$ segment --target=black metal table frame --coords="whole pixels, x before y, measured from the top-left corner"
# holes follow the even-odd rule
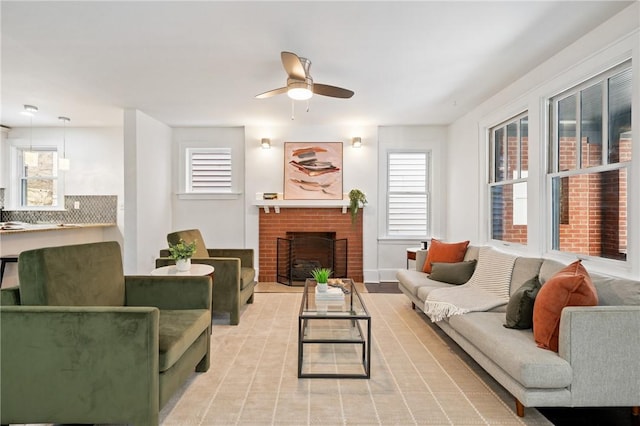
[[[350,312],[353,312],[353,301],[354,293],[359,300],[366,315],[353,315],[346,313],[343,315],[332,315],[320,316],[316,313],[310,314],[304,314],[305,306],[308,306],[308,285],[310,280],[306,280],[303,298],[300,308],[298,322],[298,378],[340,378],[369,379],[371,372],[371,317],[360,295],[351,281],[351,291],[349,295]],[[324,373],[303,373],[302,370],[305,344],[360,344],[362,347],[362,362],[364,373],[360,374]],[[305,330],[310,320],[336,320],[351,321],[351,327],[357,327],[359,338],[351,339],[305,339]],[[366,341],[361,326],[360,321],[367,321]]]

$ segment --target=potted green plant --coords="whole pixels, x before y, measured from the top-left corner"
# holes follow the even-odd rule
[[[352,189],[349,193],[350,204],[349,206],[351,217],[352,223],[356,223],[355,222],[357,218],[357,213],[359,208],[364,206],[367,202],[366,196],[361,190],[357,189]]]
[[[311,271],[312,278],[313,277],[317,284],[317,288],[319,292],[326,292],[328,287],[328,281],[329,277],[332,273],[332,270],[328,268],[316,268]]]
[[[176,269],[183,272],[189,270],[191,265],[191,259],[196,249],[196,240],[190,243],[186,243],[183,239],[180,239],[178,243],[174,245],[169,246],[170,257],[176,261]]]

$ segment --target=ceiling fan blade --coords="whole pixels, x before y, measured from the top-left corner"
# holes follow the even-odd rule
[[[340,98],[351,98],[354,94],[354,92],[350,90],[334,86],[316,83],[314,83],[313,88],[313,92],[316,94],[333,97]]]
[[[256,95],[255,98],[260,99],[262,99],[270,97],[287,92],[287,87],[283,87],[281,88],[275,89]]]
[[[281,54],[281,59],[285,70],[290,78],[304,81],[307,76],[303,65],[300,59],[296,54],[289,52],[282,51]]]

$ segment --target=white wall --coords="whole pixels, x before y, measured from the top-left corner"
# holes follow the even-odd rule
[[[508,250],[523,251],[532,256],[549,255],[549,245],[545,230],[549,228],[546,223],[548,203],[542,196],[546,185],[545,176],[546,163],[545,148],[547,131],[546,99],[632,57],[634,68],[634,82],[640,81],[640,54],[640,3],[636,2],[631,6],[553,57],[546,61],[451,125],[449,131],[447,162],[449,166],[447,173],[447,213],[446,236],[449,241],[470,240],[475,243],[484,243],[488,241],[487,170],[487,129],[527,109],[529,116],[529,154],[528,215],[529,230],[527,247],[504,247]],[[640,200],[634,196],[630,205],[629,240],[632,244],[628,253],[640,253],[640,232],[637,219],[640,215]],[[639,259],[632,259],[633,270],[624,270],[598,262],[585,263],[588,268],[621,275],[640,276]],[[633,135],[640,135],[640,86],[634,83],[633,111]],[[640,168],[635,166],[629,179],[629,193],[640,194]],[[635,165],[640,163],[640,138],[635,137],[633,151]]]
[[[385,126],[379,128],[379,162],[378,177],[380,196],[378,202],[378,261],[379,281],[395,281],[395,273],[398,268],[406,267],[406,248],[420,246],[420,241],[431,237],[442,238],[445,232],[446,218],[446,195],[445,178],[447,169],[445,160],[446,152],[447,128],[443,126]],[[432,208],[430,233],[417,240],[406,240],[393,239],[385,237],[386,229],[386,200],[385,196],[387,184],[386,174],[387,166],[386,158],[389,151],[398,149],[415,150],[429,150],[431,154],[431,200]]]
[[[259,255],[257,251],[259,244],[258,230],[259,222],[258,208],[253,204],[256,193],[269,192],[282,192],[284,179],[284,142],[343,142],[343,192],[347,193],[354,188],[360,189],[367,195],[368,203],[363,210],[363,265],[365,277],[372,276],[377,280],[377,216],[378,212],[377,167],[377,130],[376,126],[343,125],[304,126],[293,124],[289,126],[275,127],[271,126],[245,127],[246,145],[246,201],[246,246],[256,248],[256,262]],[[260,147],[260,140],[265,137],[271,138],[272,148],[266,151]],[[363,146],[358,149],[351,147],[351,139],[356,136],[362,137]]]
[[[221,127],[217,128],[173,128],[173,177],[172,184],[166,188],[172,188],[173,212],[171,231],[197,228],[201,231],[205,244],[211,248],[245,248],[245,227],[244,178],[245,164],[244,129],[240,127]],[[232,171],[237,193],[230,196],[190,196],[184,195],[184,187],[180,188],[180,175],[184,173],[182,153],[185,145],[205,147],[231,147],[233,160]]]
[[[166,235],[171,229],[172,208],[170,187],[172,187],[172,129],[166,125],[137,110],[124,110],[124,131],[125,201],[124,222],[125,226],[124,259],[125,274],[148,274],[155,266],[155,260],[158,256],[160,249],[167,246]]]

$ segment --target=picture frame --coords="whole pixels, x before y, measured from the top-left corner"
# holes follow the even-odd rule
[[[343,142],[284,142],[284,199],[295,200],[343,200]]]

